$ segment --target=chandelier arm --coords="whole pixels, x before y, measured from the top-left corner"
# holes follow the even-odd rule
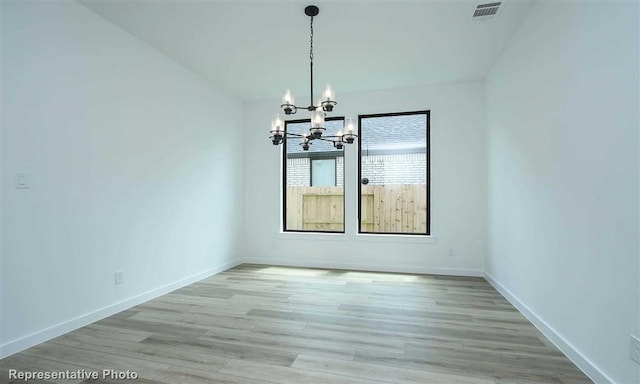
[[[316,140],[320,140],[330,142],[336,142],[341,140],[336,140],[334,139],[339,139],[342,137],[340,136],[324,136],[324,135],[320,138]]]
[[[324,136],[324,135],[320,138],[318,139],[314,138],[312,139],[310,136],[310,141],[312,140],[321,140],[329,142],[334,142],[343,141],[344,136],[350,136],[354,138],[359,137],[355,134],[345,134],[341,136]]]
[[[305,136],[306,135],[289,132],[286,132],[286,136],[289,137],[293,137],[304,138]]]

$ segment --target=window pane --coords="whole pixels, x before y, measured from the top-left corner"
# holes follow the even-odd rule
[[[336,186],[336,159],[311,159],[311,186]]]
[[[360,151],[360,233],[429,234],[429,184],[428,163],[429,159],[428,142],[428,112],[360,116]]]
[[[284,193],[284,227],[285,231],[344,232],[343,150],[335,150],[331,142],[316,140],[311,141],[309,151],[304,151],[300,145],[301,140],[295,139],[288,139],[285,144],[285,183],[286,187]],[[309,120],[285,123],[287,132],[302,134],[309,132]],[[325,121],[325,135],[334,135],[343,129],[343,119]]]

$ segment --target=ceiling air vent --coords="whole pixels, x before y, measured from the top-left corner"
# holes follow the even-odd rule
[[[502,2],[494,2],[490,3],[479,4],[476,8],[473,15],[472,19],[476,21],[480,21],[494,19],[498,16],[499,11],[501,8]]]

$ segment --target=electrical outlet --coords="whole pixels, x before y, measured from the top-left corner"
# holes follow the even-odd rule
[[[631,335],[630,352],[630,358],[638,363],[640,363],[640,340],[637,336]]]
[[[449,248],[448,252],[448,256],[455,256],[455,249],[453,248]]]
[[[116,271],[115,274],[115,283],[116,285],[124,283],[123,282],[123,271]]]

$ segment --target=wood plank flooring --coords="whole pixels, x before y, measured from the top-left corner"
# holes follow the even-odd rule
[[[245,264],[130,309],[0,361],[0,383],[7,383],[9,368],[24,371],[101,371],[105,369],[138,372],[136,383],[225,383],[229,384],[288,383],[356,384],[365,383],[554,383],[563,384],[592,383],[581,372],[496,291],[484,279],[476,278],[362,272],[249,265]],[[69,383],[124,382],[108,380],[51,381]]]

